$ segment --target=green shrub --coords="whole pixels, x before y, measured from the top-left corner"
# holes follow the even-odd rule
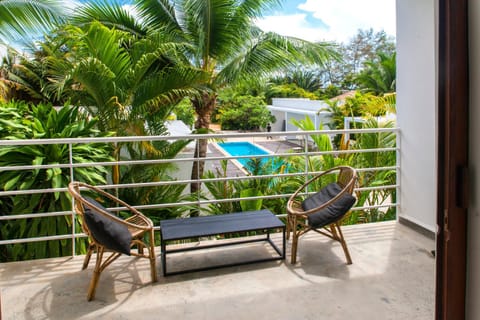
[[[104,135],[95,129],[96,119],[88,119],[80,114],[78,108],[63,107],[58,110],[47,104],[29,105],[21,103],[0,104],[0,133],[3,140],[95,137]],[[0,187],[2,191],[29,190],[39,190],[55,188],[65,188],[71,180],[71,174],[75,179],[91,184],[105,183],[106,169],[100,166],[75,168],[72,173],[69,168],[56,168],[21,170],[4,170],[0,172]],[[0,147],[0,167],[37,165],[68,164],[70,160],[69,144],[40,144],[38,145],[17,145]],[[9,220],[2,222],[0,229],[0,239],[16,239],[58,235],[70,235],[73,227],[80,232],[78,221],[73,222],[70,215],[59,215],[50,217]],[[18,215],[36,213],[71,211],[71,200],[67,192],[43,192],[26,195],[14,195],[0,197],[0,212],[5,215]],[[0,253],[0,261],[11,261],[62,256],[72,254],[72,240],[52,240],[2,246]],[[98,162],[111,160],[109,147],[102,143],[92,143],[88,144],[72,144],[73,158],[74,163]],[[78,240],[77,247],[78,252],[85,252],[85,240]]]
[[[275,118],[268,109],[262,97],[255,97],[246,95],[248,96],[243,96],[223,97],[219,99],[219,107],[217,116],[217,120],[221,123],[222,129],[227,130],[256,130],[266,127],[268,123],[275,122]]]

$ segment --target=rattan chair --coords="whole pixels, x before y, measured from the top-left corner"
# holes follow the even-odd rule
[[[157,282],[157,277],[154,247],[154,231],[152,221],[137,210],[123,201],[112,195],[96,187],[80,182],[71,182],[68,187],[69,193],[73,196],[75,205],[75,210],[82,218],[82,228],[89,238],[88,250],[84,260],[82,270],[88,266],[92,253],[96,251],[96,260],[93,275],[90,282],[87,297],[88,302],[95,297],[95,293],[101,272],[114,261],[123,254],[131,255],[150,259],[151,277],[152,282]],[[112,205],[122,207],[122,212],[128,211],[128,217],[124,219],[118,217],[107,209],[100,203],[103,199],[109,201]],[[149,242],[148,245],[144,239],[148,234]],[[110,254],[104,260],[104,253]]]
[[[340,242],[346,256],[347,264],[351,264],[352,260],[347,245],[340,227],[340,223],[346,214],[355,203],[356,199],[353,195],[357,177],[356,170],[347,166],[340,166],[325,171],[317,175],[310,179],[299,188],[295,192],[289,199],[287,203],[287,240],[292,234],[291,257],[291,263],[295,265],[297,257],[297,250],[299,238],[306,233],[313,230],[334,240]]]

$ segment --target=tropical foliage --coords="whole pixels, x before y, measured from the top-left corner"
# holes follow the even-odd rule
[[[349,118],[354,120],[351,123],[351,128],[362,129],[362,120],[358,121],[355,120],[356,118],[384,116],[388,114],[395,114],[396,98],[395,93],[385,95],[381,96],[377,96],[371,93],[361,93],[356,91],[354,95],[346,98],[344,101],[333,99],[324,101],[329,106],[320,111],[328,111],[331,115],[331,121],[334,128],[339,129],[344,129],[345,118]],[[341,139],[344,137],[338,134],[333,141],[336,147],[340,148],[342,143],[350,143]]]
[[[111,29],[96,23],[89,25],[87,33],[82,33],[81,42],[85,47],[81,57],[65,74],[61,82],[63,94],[80,87],[80,92],[76,96],[82,105],[92,106],[89,111],[100,118],[100,129],[115,131],[118,136],[133,135],[137,136],[160,135],[167,134],[164,122],[171,114],[177,102],[192,93],[192,88],[204,81],[204,73],[200,70],[183,65],[175,59],[175,53],[172,49],[176,47],[164,42],[161,34],[152,34],[133,42],[130,33]],[[174,158],[190,141],[170,142],[163,140],[154,142],[144,141],[135,144],[129,143],[120,143],[116,145],[113,155],[116,160],[120,160],[124,151],[128,151],[128,159],[143,160]],[[175,169],[171,164],[135,165],[121,168],[117,166],[113,167],[113,183],[127,183],[172,180],[167,171]],[[120,196],[134,204],[140,204],[164,202],[168,199],[172,202],[180,202],[182,192],[185,186],[177,185],[120,190]],[[179,215],[178,210],[158,210],[151,216],[154,220]],[[99,87],[96,83],[103,83]]]
[[[184,98],[175,106],[173,110],[173,114],[174,114],[176,119],[181,121],[185,123],[187,126],[191,127],[194,125],[195,119],[195,113],[192,105],[189,99],[188,98]]]
[[[275,77],[271,80],[273,83],[280,84],[295,84],[296,86],[305,90],[308,92],[314,92],[322,89],[323,85],[320,80],[320,76],[318,71],[306,69],[300,67],[296,67],[289,70],[283,75]]]
[[[72,178],[92,184],[106,183],[107,170],[99,165],[73,169],[57,167],[44,169],[34,168],[27,170],[4,170],[0,172],[0,187],[2,191],[39,190],[34,194],[3,196],[0,203],[2,215],[17,215],[35,213],[44,213],[67,212],[71,210],[71,200],[67,193],[58,191],[59,188],[64,188]],[[97,121],[81,115],[78,108],[63,107],[58,111],[50,105],[41,104],[33,105],[12,103],[0,106],[1,139],[11,140],[26,139],[41,139],[95,137],[104,135],[95,129]],[[111,161],[109,146],[101,143],[62,145],[56,144],[20,145],[4,146],[0,148],[0,167],[18,166],[69,164],[71,154],[74,163]],[[2,239],[15,239],[54,235],[70,235],[73,227],[80,232],[78,221],[72,221],[71,215],[53,215],[45,217],[2,221],[0,233]],[[2,247],[1,261],[53,257],[72,254],[72,240],[52,240],[22,244],[13,244]],[[79,241],[76,248],[81,252],[85,249],[83,241]],[[41,191],[46,189],[53,189],[53,191]]]
[[[338,51],[342,59],[338,60],[329,60],[324,68],[320,69],[320,75],[323,83],[333,85],[343,90],[350,90],[358,88],[358,84],[355,79],[362,70],[364,70],[367,62],[379,63],[381,53],[390,56],[395,53],[395,40],[387,35],[384,31],[374,32],[372,28],[364,30],[358,30],[358,33],[351,38],[347,43],[342,43],[338,45]]]
[[[269,196],[274,196],[288,192],[288,190],[295,190],[290,187],[292,181],[284,178],[278,178],[262,177],[262,175],[266,175],[274,173],[285,173],[287,169],[286,162],[279,157],[274,157],[265,162],[254,158],[247,164],[252,178],[248,179],[237,179],[229,180],[227,169],[228,165],[228,161],[221,161],[221,167],[204,173],[204,178],[212,180],[204,184],[211,195],[216,199],[230,199],[237,198],[242,200],[230,201],[226,201],[210,204],[205,211],[209,214],[221,214],[244,211],[257,210],[264,208],[268,208],[274,212],[282,212],[287,200],[282,198],[272,199],[263,199],[254,197]]]
[[[245,1],[217,0],[213,2],[201,0],[185,1],[157,0],[136,0],[135,9],[143,18],[135,20],[127,12],[120,7],[92,4],[81,11],[80,21],[90,21],[95,19],[107,25],[114,25],[123,30],[128,30],[139,37],[152,32],[172,35],[172,40],[183,48],[176,54],[182,54],[185,62],[193,68],[198,68],[208,75],[203,88],[190,98],[197,115],[195,129],[200,133],[207,133],[211,120],[211,116],[216,106],[218,91],[221,88],[244,79],[264,77],[273,71],[307,61],[323,64],[329,57],[335,56],[335,52],[330,44],[322,43],[314,44],[306,41],[284,37],[273,33],[264,33],[252,24],[252,20],[260,16],[264,10],[278,4],[279,0]],[[192,170],[192,179],[198,179],[204,172],[204,161],[195,161]],[[205,158],[207,149],[207,141],[199,138],[195,156],[199,158]],[[191,193],[197,192],[200,186],[197,182],[191,184]]]
[[[389,167],[393,169],[386,169],[360,172],[359,177],[359,185],[365,188],[372,187],[376,187],[396,184],[396,170],[392,168],[396,167],[396,134],[392,132],[381,132],[377,133],[366,133],[359,135],[353,146],[354,149],[380,149],[389,148],[393,149],[392,151],[372,152],[363,152],[355,154],[351,163],[355,168],[381,168]],[[370,205],[379,205],[396,202],[396,190],[381,188],[358,192],[357,196],[358,200],[357,205],[359,207]],[[395,219],[396,207],[387,207],[387,209],[376,208],[359,211],[354,211],[350,217],[350,223],[369,222],[381,221]],[[364,124],[364,128],[394,128],[394,122],[390,121],[380,121],[373,117],[366,120]]]
[[[0,43],[8,44],[15,41],[19,41],[24,37],[33,33],[40,37],[42,32],[54,27],[56,23],[62,22],[67,14],[66,9],[67,7],[65,2],[57,0],[34,0],[30,1],[12,0],[0,0]]]
[[[300,172],[317,172],[326,170],[339,165],[349,165],[360,169],[358,185],[364,189],[357,192],[357,207],[376,205],[381,207],[353,211],[344,219],[344,223],[350,224],[390,220],[395,218],[396,210],[394,206],[388,206],[396,201],[396,188],[382,188],[382,186],[396,186],[396,132],[381,132],[379,133],[363,133],[357,135],[346,143],[345,139],[341,139],[342,143],[336,146],[332,143],[331,137],[325,134],[309,134],[307,141],[311,149],[325,153],[319,155],[301,156],[291,156],[283,159],[276,157],[265,165],[258,159],[251,160],[247,167],[253,179],[227,180],[227,161],[223,163],[222,170],[217,168],[216,172],[208,171],[205,176],[212,181],[205,184],[211,195],[218,199],[241,198],[292,193],[308,179],[311,175],[288,177],[269,177],[265,175]],[[361,116],[363,128],[394,128],[394,122],[377,116],[395,111],[395,95],[377,97],[369,94],[365,95],[358,94],[345,104],[341,105],[334,104],[343,113],[338,117],[342,119],[345,115],[356,110]],[[221,202],[210,205],[208,211],[215,214],[226,212],[243,211],[254,208],[267,208],[275,212],[283,212],[285,205],[286,198],[274,198],[272,199],[256,199],[225,202]],[[304,132],[317,130],[311,119],[307,117],[302,120],[290,120],[294,125]],[[317,181],[316,190],[314,185],[310,191],[317,190],[326,183],[333,182],[334,176],[328,175],[329,181]],[[335,155],[334,150],[343,151],[358,150],[363,152],[348,152]],[[391,151],[376,151],[379,149],[390,149]],[[375,168],[384,168],[379,170]]]
[[[263,97],[257,97],[242,95],[230,94],[232,93],[224,89],[219,96],[218,106],[219,106],[215,115],[216,120],[221,124],[221,128],[225,130],[257,130],[267,127],[268,123],[275,123],[275,118],[266,107]]]
[[[273,84],[269,86],[265,93],[266,98],[268,102],[271,102],[272,98],[305,98],[313,100],[317,100],[318,96],[313,92],[311,92],[299,86],[295,83],[284,83],[280,84]]]
[[[379,61],[369,61],[365,62],[365,69],[361,71],[355,79],[360,89],[367,92],[372,92],[376,95],[382,95],[388,93],[396,92],[396,54],[389,55],[382,53],[378,53]]]
[[[342,128],[344,117],[362,117],[361,127],[392,126],[372,118],[393,111],[395,95],[382,95],[395,91],[395,63],[394,42],[384,34],[362,29],[348,44],[314,43],[264,32],[253,26],[252,21],[281,2],[277,0],[240,1],[234,0],[136,0],[129,9],[121,3],[100,0],[88,2],[80,6],[65,25],[65,6],[55,0],[35,0],[27,3],[15,0],[0,0],[0,43],[16,42],[21,36],[33,35],[37,40],[28,55],[20,55],[11,49],[0,65],[0,101],[27,101],[35,104],[14,103],[0,107],[0,139],[23,139],[89,137],[106,135],[127,136],[167,135],[164,121],[173,115],[194,127],[196,133],[209,133],[210,122],[217,117],[224,129],[256,130],[275,120],[264,106],[274,97],[306,97],[311,99],[330,98],[345,89],[358,88],[361,92],[341,103],[333,100],[328,107],[337,128]],[[204,176],[212,179],[206,185],[208,196],[195,181],[186,193],[187,183],[147,184],[140,188],[119,188],[115,191],[121,198],[134,205],[193,202],[192,197],[239,198],[239,201],[222,201],[208,206],[207,211],[214,214],[268,208],[275,212],[283,212],[286,200],[278,195],[293,192],[307,177],[292,178],[277,174],[320,171],[339,164],[348,164],[361,168],[394,166],[394,152],[334,155],[335,150],[376,147],[395,148],[395,139],[393,134],[368,134],[355,136],[349,141],[337,137],[333,144],[327,135],[311,135],[308,141],[312,148],[329,154],[309,156],[274,157],[268,162],[253,160],[249,163],[250,179],[215,179],[227,177],[227,163],[204,174],[205,161],[193,161],[191,180]],[[70,211],[72,205],[66,194],[55,190],[66,185],[72,177],[94,184],[115,183],[161,182],[174,180],[175,168],[171,163],[120,165],[116,162],[110,167],[78,168],[74,170],[46,168],[19,172],[7,170],[0,172],[0,187],[5,191],[54,188],[54,192],[39,192],[29,196],[3,196],[0,203],[3,215]],[[172,159],[191,141],[150,141],[146,139],[135,143],[97,144],[72,144],[76,162]],[[80,226],[68,216],[54,215],[40,219],[34,218],[10,220],[0,226],[1,238],[24,238],[53,234],[62,235]],[[62,145],[46,144],[0,148],[0,166],[68,163],[69,147]],[[35,258],[69,254],[72,246],[69,239],[4,246],[1,252],[2,260]],[[379,190],[374,187],[395,183],[395,175],[393,170],[382,170],[375,172],[364,171],[361,175],[362,186],[374,188],[359,193],[359,205],[395,201],[395,190]],[[154,221],[199,212],[188,205],[177,205],[159,209],[144,210]],[[350,223],[382,220],[392,217],[395,209],[356,211],[350,217]],[[207,140],[199,139],[193,155],[201,159],[207,155]],[[301,131],[315,130],[312,122],[307,119],[294,122]],[[54,109],[50,104],[82,106]],[[81,240],[76,248],[82,250],[84,244]],[[36,35],[49,29],[41,39]],[[273,196],[267,200],[257,196]]]

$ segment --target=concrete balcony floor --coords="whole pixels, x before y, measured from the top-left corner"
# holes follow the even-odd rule
[[[94,258],[86,270],[80,270],[84,257],[46,259],[26,262],[5,263],[0,265],[0,279],[2,320],[19,319],[271,319],[434,319],[434,259],[430,253],[435,247],[434,241],[401,224],[392,222],[343,227],[353,260],[353,265],[346,265],[341,246],[318,234],[310,233],[301,238],[299,249],[299,262],[294,266],[289,263],[289,246],[287,242],[287,260],[253,264],[166,277],[161,276],[161,263],[158,257],[159,281],[151,285],[148,260],[124,256],[117,260],[102,273],[94,301],[86,302],[86,294],[92,272]],[[205,260],[241,258],[244,254],[252,255],[265,252],[265,246],[247,244],[205,251],[197,251],[172,255],[167,264],[172,267],[192,266]]]

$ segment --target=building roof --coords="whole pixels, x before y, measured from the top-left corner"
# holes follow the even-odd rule
[[[314,115],[320,113],[324,113],[320,110],[329,106],[323,101],[319,100],[312,100],[304,98],[272,98],[272,105],[267,106],[271,110],[293,113]],[[326,110],[325,113],[329,113]]]
[[[354,97],[357,92],[356,90],[351,90],[346,92],[345,92],[342,94],[337,96],[330,99],[332,101],[343,101],[347,99],[347,98],[351,98]]]

